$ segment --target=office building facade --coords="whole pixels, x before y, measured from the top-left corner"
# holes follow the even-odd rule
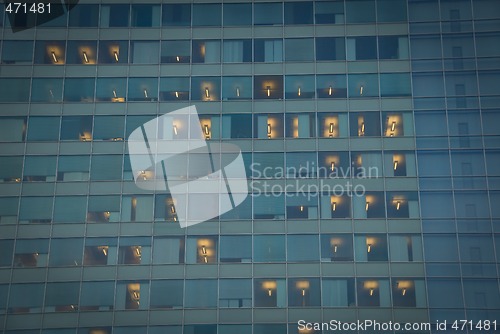
[[[500,3],[496,0],[223,1],[88,1],[80,2],[69,11],[37,5],[38,14],[13,15],[9,6],[0,11],[0,326],[7,334],[200,334],[285,334],[330,332],[298,328],[298,321],[312,323],[365,321],[424,324],[447,320],[450,331],[454,321],[467,320],[463,333],[481,328],[494,332],[500,318],[499,264],[500,258],[500,90]],[[183,139],[200,132],[208,143],[232,143],[242,151],[250,194],[239,206],[211,220],[185,228],[179,226],[174,198],[166,191],[146,190],[136,185],[135,179],[148,179],[150,171],[133,172],[126,140],[135,129],[159,116],[189,106],[196,106],[201,127],[187,131],[182,119],[164,131]],[[188,204],[202,211],[210,204],[195,200]],[[430,333],[423,324],[405,332]],[[51,10],[55,17],[36,23]]]

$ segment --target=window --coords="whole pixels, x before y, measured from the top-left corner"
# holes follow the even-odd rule
[[[89,174],[90,156],[60,156],[58,162],[58,170],[57,181],[87,181],[89,178]]]
[[[283,76],[273,75],[261,75],[259,76],[254,76],[254,99],[283,99]],[[258,138],[262,138],[259,135]]]
[[[252,279],[219,279],[219,308],[233,308],[252,307]]]
[[[109,27],[128,27],[130,20],[130,6],[127,4],[116,4],[112,5],[101,5],[101,22],[100,26],[104,28]]]
[[[285,39],[285,61],[310,61],[314,60],[314,40],[311,38],[297,38],[293,39]]]
[[[131,63],[136,64],[159,64],[160,43],[157,41],[131,41],[131,53],[130,55]]]
[[[346,60],[345,49],[345,39],[341,37],[316,37],[316,60],[320,61],[325,60]]]
[[[75,223],[84,223],[86,218],[86,210],[87,196],[59,196],[55,198],[54,216],[53,220],[54,222]]]
[[[191,4],[164,4],[162,9],[162,26],[189,26],[191,23]]]
[[[124,130],[125,116],[95,116],[94,123],[93,140],[119,141],[123,141],[124,135]]]
[[[375,8],[375,0],[346,0],[346,23],[370,23],[375,22],[376,15]]]
[[[225,3],[223,8],[224,20],[224,26],[233,26],[246,25],[248,26],[252,24],[252,4],[239,4]]]
[[[287,75],[285,78],[285,99],[310,99],[315,97],[315,79],[313,75]]]
[[[461,287],[460,279],[427,279],[427,287],[429,299],[429,307],[436,308],[463,308],[464,306],[463,295]]]
[[[97,41],[68,41],[67,47],[66,60],[66,64],[84,64],[82,65],[91,64],[95,64],[97,57]]]
[[[22,142],[25,140],[26,132],[26,117],[0,117],[0,142]]]
[[[284,134],[283,133],[284,128],[283,123],[283,114],[254,114],[254,138],[265,139],[272,139],[283,138]]]
[[[486,279],[464,279],[463,284],[465,300],[466,307],[471,308],[492,309],[497,309],[500,305],[500,295],[498,290],[495,285],[496,280]]]
[[[33,78],[32,82],[31,101],[34,102],[49,102],[56,103],[62,101],[62,95],[63,81],[62,79],[42,78]]]
[[[357,113],[350,113],[350,130],[351,136],[365,137],[366,136],[381,136],[381,131],[380,114],[377,112],[361,112]],[[364,165],[361,160],[355,162],[358,168]],[[367,167],[365,163],[366,168]]]
[[[12,262],[13,249],[14,245],[14,241],[12,240],[0,240],[0,267],[7,267],[11,266]]]
[[[47,283],[45,295],[45,312],[74,312],[77,310],[80,285],[80,283],[76,282],[59,282],[57,283]]]
[[[14,267],[44,267],[47,265],[48,255],[49,239],[22,239],[16,241],[16,247],[14,257]]]
[[[291,138],[309,138],[315,136],[315,115],[311,113],[302,113],[298,114],[286,114],[286,123],[285,127],[286,133],[286,137]]]
[[[220,81],[220,77],[191,77],[191,100],[212,101],[216,101],[220,100],[221,93],[220,90],[221,86]]]
[[[349,97],[354,98],[375,97],[379,95],[378,76],[377,74],[349,74]]]
[[[33,41],[13,41],[3,40],[2,57],[2,64],[31,64],[33,60],[33,56],[32,52],[26,52],[26,50],[33,50]]]
[[[254,39],[254,62],[279,62],[283,61],[283,41],[280,39]]]
[[[190,40],[174,40],[170,41],[161,41],[161,63],[189,63],[191,57],[190,44]]]
[[[378,22],[407,22],[407,11],[406,2],[401,1],[397,0],[377,0],[377,18]]]
[[[29,79],[21,78],[0,78],[0,103],[19,102],[29,102]]]
[[[60,140],[71,140],[88,141],[92,140],[92,116],[64,116],[62,119]]]
[[[155,237],[153,243],[153,264],[177,264],[184,263],[184,252],[185,242],[184,237]]]
[[[393,278],[392,283],[392,287],[393,305],[400,307],[426,307],[425,294],[424,292],[425,288],[423,280],[414,280],[405,278],[403,279]]]
[[[286,25],[299,24],[313,24],[313,2],[285,2],[284,11],[284,17]]]
[[[36,181],[51,182],[55,181],[56,161],[56,156],[26,156],[24,168],[24,172],[23,181]]]
[[[19,207],[19,203],[18,198],[12,197],[4,197],[0,199],[0,224],[17,224],[17,216]]]
[[[286,178],[297,178],[316,177],[317,171],[315,167],[317,158],[317,154],[314,152],[286,152]]]
[[[156,5],[146,4],[142,5],[136,4],[132,4],[131,27],[158,27],[160,24],[160,6]]]
[[[151,242],[150,238],[144,237],[122,237],[120,239],[118,253],[118,264],[149,264],[151,257]]]
[[[146,310],[149,306],[149,299],[150,295],[149,288],[149,283],[144,281],[130,281],[126,282],[118,282],[116,289],[116,296],[115,305],[117,309],[122,310]]]
[[[50,251],[49,258],[49,266],[59,267],[62,266],[77,266],[82,264],[83,246],[83,238],[67,238],[65,239],[51,239]]]
[[[192,63],[221,63],[221,44],[219,40],[193,40],[192,47]]]
[[[153,218],[153,209],[154,199],[152,196],[142,195],[130,195],[122,197],[121,214],[121,221],[132,222],[150,222]],[[121,167],[117,170],[121,172]],[[117,156],[120,158],[122,156]]]
[[[409,49],[408,38],[403,36],[379,36],[378,40],[379,42],[379,59],[408,59],[409,55]]]
[[[36,41],[35,48],[35,64],[55,64],[59,65],[65,63],[65,55],[66,41]]]
[[[347,98],[347,84],[346,75],[316,75],[316,81],[317,96],[320,98]]]
[[[218,242],[216,237],[188,237],[186,247],[186,262],[189,263],[201,263],[199,264],[216,263],[217,261],[217,246]]]
[[[99,223],[118,222],[120,218],[120,196],[90,196],[89,200],[87,216],[87,222],[94,223]],[[85,157],[85,162],[87,165],[89,161],[89,157]]]
[[[44,289],[45,284],[41,283],[36,284],[32,283],[30,284],[12,284],[10,288],[10,296],[8,305],[8,309],[9,313],[18,313],[41,312],[43,303]]]
[[[114,290],[115,286],[113,281],[109,281],[107,282],[82,282],[81,288],[80,303],[80,310],[85,311],[112,310],[114,303]]]
[[[390,298],[390,286],[388,280],[366,279],[358,279],[357,284],[357,290],[358,306],[379,307],[388,307],[391,305]]]
[[[93,155],[92,158],[91,180],[95,181],[114,180],[121,180],[122,174],[122,155]]]
[[[252,58],[252,42],[249,38],[245,40],[223,40],[223,62],[228,63],[232,63],[251,62]]]
[[[91,5],[83,4],[85,5],[80,5],[72,7],[69,13],[69,27],[98,27],[99,9],[99,5]]]
[[[117,243],[116,239],[112,238],[86,238],[85,242],[84,257],[83,264],[87,266],[104,265],[113,265],[117,263],[117,257],[116,259],[117,249]]]
[[[347,261],[353,261],[353,241],[351,235],[337,234],[321,234],[321,262]]]
[[[246,77],[231,77],[223,76],[222,79],[222,99],[225,100],[252,99],[252,79],[250,76]]]
[[[252,177],[257,179],[262,178],[266,178],[270,179],[275,178],[284,178],[284,153],[264,153],[254,152],[253,162],[251,168],[253,173]]]
[[[53,197],[21,197],[21,205],[19,217],[19,223],[50,223],[52,219],[52,215]]]
[[[128,63],[128,41],[99,41],[99,64],[124,64]]]
[[[347,60],[353,61],[356,60],[373,60],[377,59],[377,44],[375,36],[369,36],[365,37],[359,37],[347,38]]]
[[[410,76],[409,73],[381,73],[380,76],[380,89],[382,97],[391,97],[410,96],[411,94]]]
[[[288,278],[288,305],[291,307],[301,307],[320,306],[321,302],[320,283],[319,278]]]
[[[417,235],[391,235],[389,237],[390,261],[401,261],[405,262],[410,261],[423,261],[421,236]]]
[[[129,78],[128,95],[128,101],[158,101],[158,78]]]
[[[326,278],[322,280],[322,305],[325,307],[351,307],[356,305],[355,299],[354,288],[354,279],[350,278],[340,279],[326,279]]]
[[[151,295],[150,304],[151,308],[155,308],[172,309],[182,308],[183,304],[184,283],[183,280],[151,280]]]
[[[21,182],[21,178],[23,162],[23,158],[20,156],[1,156],[3,166],[0,172],[0,182]]]
[[[125,102],[126,98],[126,85],[127,83],[126,78],[106,78],[99,77],[97,80],[96,97],[96,101],[103,102]]]
[[[65,78],[64,97],[64,102],[93,102],[94,100],[95,78]]]
[[[325,194],[320,197],[321,203],[321,218],[351,218],[351,199],[347,195],[340,196]],[[345,178],[349,177],[349,174],[347,165],[342,166],[342,162],[348,161],[347,152],[340,152],[340,154],[336,156],[327,155],[330,172],[332,167],[332,161],[334,170],[331,175],[335,178],[340,177]],[[321,173],[319,177],[323,177]]]
[[[317,235],[287,235],[287,253],[289,262],[316,262],[319,257],[319,243]]]
[[[282,3],[254,3],[254,25],[279,25],[283,24],[283,7]]]
[[[229,115],[222,115],[222,138],[227,139],[231,138],[232,139],[243,138],[247,139],[252,137],[252,114],[231,114]],[[226,78],[223,78],[223,87],[227,87],[225,86]],[[240,89],[240,94],[242,93]]]
[[[344,4],[341,2],[337,2],[329,1],[327,2],[324,1],[320,2],[315,2],[315,24],[340,24],[344,23]]]
[[[213,308],[217,307],[217,279],[200,279],[198,280],[185,280],[185,308]]]
[[[193,4],[193,26],[221,26],[222,20],[222,13],[221,4]]]
[[[220,262],[250,263],[252,259],[252,236],[241,236],[220,236]]]
[[[384,235],[378,234],[380,235],[374,234],[376,235],[365,235],[361,236],[359,235],[355,236],[356,257],[356,261],[388,261],[388,254],[387,237]]]
[[[254,238],[254,262],[285,262],[285,235],[255,235]]]
[[[285,307],[286,303],[286,284],[285,279],[254,279],[254,307]],[[271,332],[275,334],[275,331]]]

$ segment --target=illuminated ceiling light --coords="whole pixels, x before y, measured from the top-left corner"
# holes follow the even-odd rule
[[[361,133],[364,134],[365,130],[365,124],[366,123],[362,122],[361,127]]]
[[[271,138],[272,128],[271,130],[271,125],[269,122],[267,125],[267,130],[268,138]]]
[[[394,137],[394,133],[392,133],[391,132],[390,137]]]
[[[269,86],[266,87],[267,91],[267,96],[270,97],[271,93],[271,87]]]
[[[204,133],[206,137],[207,135],[207,138],[210,134],[210,130],[208,125],[206,123],[204,126]]]
[[[271,297],[272,295],[272,289],[268,289],[268,296]]]
[[[54,97],[53,92],[50,88],[49,90],[49,94],[50,94],[53,99]]]
[[[145,98],[148,98],[148,94],[146,89],[144,89],[144,94]]]
[[[238,86],[236,89],[236,96],[239,97],[240,97],[240,89]]]
[[[302,296],[305,296],[305,289],[302,289]]]
[[[298,96],[301,96],[301,87],[298,87]]]
[[[300,207],[300,211],[303,212],[304,210],[304,206],[301,205]]]
[[[173,125],[173,130],[175,135],[178,135],[178,130],[176,125]]]
[[[178,56],[176,56],[176,61],[179,62],[180,62],[180,57]]]
[[[175,214],[175,207],[172,203],[172,205],[170,205],[170,209],[171,213]]]
[[[369,294],[371,296],[373,296],[374,292],[374,290],[375,289],[371,288]]]
[[[336,207],[337,203],[335,202],[333,202],[332,205],[332,211],[336,211]]]
[[[367,252],[370,253],[371,251],[371,249],[372,245],[370,244],[368,244],[367,247]]]
[[[205,87],[205,94],[206,98],[209,98],[210,97],[209,88],[207,87]]]
[[[333,252],[334,250],[334,253],[336,253],[338,249],[338,245],[336,243],[334,246]]]
[[[137,256],[141,256],[141,248],[140,246],[136,246],[135,249],[135,250]]]
[[[393,164],[393,169],[396,170],[397,170],[398,165],[398,161],[396,159]]]
[[[176,98],[179,98],[179,92],[177,91],[175,91],[175,94]]]
[[[367,201],[365,205],[365,211],[368,211],[369,209],[369,204],[371,204]]]
[[[173,218],[174,222],[178,221],[177,220],[177,217],[175,215]]]
[[[399,210],[400,210],[401,202],[402,201],[397,201],[396,205],[396,209]]]
[[[86,52],[84,50],[83,55],[83,56],[85,63],[89,63],[89,60]]]
[[[335,167],[335,162],[333,161],[332,160],[331,164],[330,168],[331,166],[331,171],[334,171]]]
[[[360,95],[362,96],[363,95],[364,87],[365,86],[361,86],[360,89]]]
[[[328,95],[331,96],[332,94],[332,89],[333,91],[332,86],[329,86],[328,91]]]
[[[204,244],[201,248],[202,254],[206,255],[207,253],[206,245],[205,247]]]
[[[329,133],[332,135],[334,131],[334,124],[332,121],[329,125]]]
[[[52,51],[51,53],[54,63],[57,63],[58,61],[57,57],[55,53],[55,52]]]
[[[116,51],[115,50],[113,54],[114,54],[115,61],[118,62],[119,60],[118,52]]]
[[[206,254],[204,257],[204,263],[208,263],[208,260]]]
[[[406,288],[403,288],[402,291],[402,295],[405,296],[406,294],[406,290],[407,292]]]
[[[113,92],[114,99],[115,98],[117,98],[117,95],[116,90],[111,91]]]
[[[391,129],[391,131],[395,131],[396,122],[392,122]]]

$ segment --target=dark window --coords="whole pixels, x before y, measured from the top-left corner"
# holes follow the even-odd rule
[[[279,62],[283,61],[283,41],[280,39],[254,39],[254,62]]]
[[[224,26],[252,25],[252,4],[232,4],[226,3],[223,8],[224,18]]]
[[[189,26],[191,23],[191,4],[163,4],[162,21],[162,26]]]
[[[130,6],[128,4],[124,5],[118,4],[113,5],[101,5],[101,27],[129,27]]]
[[[190,44],[191,44],[189,40],[178,40],[172,41],[169,40],[161,42],[161,63],[189,63],[191,54],[190,48]]]
[[[222,13],[221,4],[193,4],[193,26],[221,26],[222,20]]]
[[[79,4],[78,6],[74,6],[71,10],[69,14],[69,27],[98,27],[99,9],[99,5],[93,5]]]
[[[340,24],[344,23],[344,6],[343,2],[325,2],[315,2],[315,24]]]
[[[313,2],[285,2],[285,14],[284,16],[285,20],[285,24],[313,24]]]
[[[248,40],[224,40],[223,45],[223,60],[225,63],[240,62],[238,63],[245,62],[252,62],[252,42],[249,38]]]
[[[33,48],[33,41],[11,41],[3,40],[2,57],[2,64],[30,64],[33,60],[33,54],[31,51]]]
[[[132,4],[132,27],[158,27],[160,24],[160,5],[149,5],[151,4],[144,5],[140,5]]]
[[[283,3],[254,3],[254,25],[281,25],[283,22]]]
[[[345,60],[345,38],[324,37],[320,37],[316,39],[316,60],[320,61],[321,60]]]

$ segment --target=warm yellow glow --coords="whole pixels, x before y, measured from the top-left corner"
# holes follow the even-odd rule
[[[179,98],[179,92],[177,91],[175,91],[175,94],[176,98]]]
[[[337,203],[335,202],[333,202],[332,205],[332,211],[336,211],[336,207]]]
[[[364,121],[361,125],[361,133],[364,134],[365,130],[365,125]]]
[[[271,125],[269,122],[267,125],[267,132],[269,139],[271,136],[272,130]]]
[[[393,169],[396,170],[397,170],[398,165],[398,161],[396,159],[393,164]]]
[[[136,246],[135,248],[135,252],[136,256],[140,257],[141,255],[141,246]]]
[[[83,141],[88,141],[92,140],[92,134],[89,132],[84,132],[80,134],[80,140]]]
[[[209,136],[210,134],[209,126],[206,124],[204,126],[204,132],[206,136]]]
[[[175,214],[176,210],[175,212],[175,207],[172,203],[172,205],[170,205],[170,209],[171,213]]]
[[[102,251],[102,253],[105,255],[103,256],[107,256],[108,252],[108,246],[98,246],[97,248]]]
[[[407,288],[403,288],[402,291],[402,295],[405,296],[407,290],[405,289]]]
[[[268,296],[272,296],[272,289],[268,289]]]
[[[372,245],[370,244],[368,244],[367,247],[367,252],[370,253],[371,251],[371,249]]]
[[[207,253],[206,247],[203,245],[202,248],[201,246],[202,254],[206,255]]]
[[[140,299],[140,284],[138,283],[130,283],[132,284],[128,284],[127,289],[132,300],[138,302]]]
[[[294,117],[293,120],[293,127],[292,125],[293,131],[293,135],[292,133],[293,138],[298,138],[299,136],[299,121],[298,117]]]
[[[391,127],[391,131],[394,131],[395,129],[396,123],[397,122],[393,121]]]
[[[272,291],[277,289],[277,283],[274,281],[266,281],[262,283],[262,288],[266,291],[268,292],[268,296],[272,296]]]
[[[332,161],[330,167],[331,167],[331,171],[334,171],[335,169],[335,163],[336,162]]]
[[[301,96],[301,87],[298,87],[298,96]]]
[[[338,249],[338,245],[334,245],[334,249],[333,247],[334,253],[336,253]]]
[[[332,94],[332,89],[333,91],[332,86],[329,86],[328,91],[328,95],[331,96]]]
[[[370,293],[369,291],[370,296],[373,296],[374,290],[375,289],[370,289]]]
[[[58,61],[57,57],[55,53],[55,52],[52,51],[51,53],[54,63],[57,63]]]
[[[205,94],[206,98],[209,98],[210,96],[209,88],[207,87],[205,87]]]
[[[332,135],[334,131],[334,123],[332,123],[334,122],[330,123],[329,128],[329,133]]]
[[[369,202],[367,201],[365,205],[365,211],[368,211],[369,209]]]
[[[301,290],[308,289],[309,289],[310,285],[310,282],[308,281],[297,281],[296,284],[297,289],[303,289]]]
[[[267,91],[267,96],[270,97],[271,93],[271,87],[269,86],[266,87]]]
[[[83,55],[83,56],[85,63],[89,63],[89,60],[86,52],[84,50]]]
[[[120,61],[119,60],[119,56],[117,51],[114,51],[113,54],[116,62]]]
[[[400,210],[400,208],[401,202],[399,201],[397,201],[396,205],[396,209],[399,210]]]

